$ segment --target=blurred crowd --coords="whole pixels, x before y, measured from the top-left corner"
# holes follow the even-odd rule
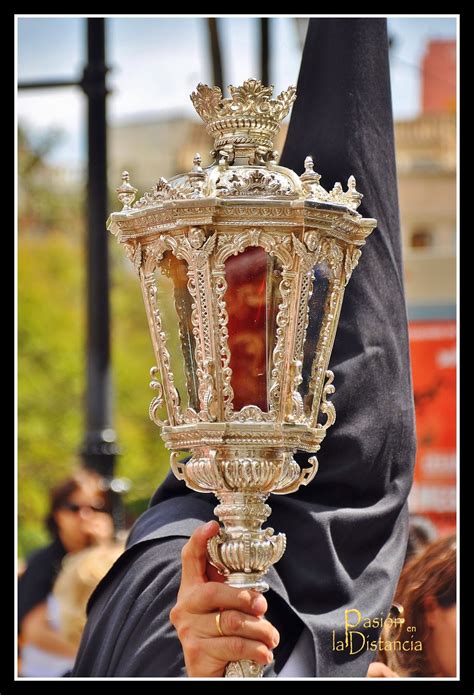
[[[53,489],[50,496],[50,509],[46,524],[52,538],[50,545],[33,552],[21,569],[18,584],[18,622],[20,653],[19,658],[19,675],[23,677],[58,677],[67,675],[72,667],[86,620],[86,607],[88,599],[99,582],[122,553],[124,546],[123,540],[118,539],[114,527],[110,497],[99,475],[86,469],[80,469],[70,478],[64,481]]]
[[[20,677],[66,677],[72,669],[86,619],[86,607],[92,592],[118,559],[124,548],[124,538],[118,538],[114,527],[110,498],[99,475],[82,468],[51,491],[49,513],[46,523],[52,539],[49,545],[34,552],[26,561],[20,571],[18,589],[19,673]],[[370,667],[367,676],[373,678],[419,677],[452,677],[456,675],[456,545],[454,535],[439,537],[435,526],[424,517],[412,517],[405,563],[389,616],[396,619],[386,620],[378,643],[384,645],[390,642],[392,649],[381,648]],[[423,647],[418,650],[404,649],[401,645],[417,639]]]

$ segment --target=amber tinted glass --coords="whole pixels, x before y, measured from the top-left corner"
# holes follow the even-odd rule
[[[247,405],[256,405],[264,411],[268,409],[267,395],[271,380],[271,370],[272,356],[275,342],[276,316],[280,302],[279,287],[281,276],[281,270],[277,262],[260,247],[250,247],[240,254],[231,257],[225,262],[227,287],[225,296],[228,314],[229,346],[231,352],[232,386],[234,393],[234,410],[238,410]]]

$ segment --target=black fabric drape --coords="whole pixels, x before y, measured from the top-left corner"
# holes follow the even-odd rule
[[[363,677],[376,654],[365,646],[355,654],[334,649],[335,641],[344,639],[344,610],[357,609],[364,617],[379,618],[388,612],[405,554],[407,538],[407,496],[411,485],[415,450],[413,406],[408,349],[407,324],[403,286],[386,23],[383,19],[327,19],[310,19],[297,88],[297,96],[281,163],[301,174],[305,156],[311,154],[326,189],[354,174],[364,198],[359,213],[378,219],[378,227],[369,238],[347,289],[330,366],[335,374],[337,423],[330,429],[318,455],[320,468],[314,482],[290,496],[271,496],[271,526],[287,534],[288,547],[281,561],[268,572],[270,615],[277,616],[283,639],[294,643],[303,624],[312,632],[315,649],[315,677]],[[73,675],[131,675],[184,676],[179,643],[169,630],[168,617],[179,583],[180,559],[176,549],[199,523],[212,517],[213,498],[188,491],[183,484],[168,476],[153,498],[150,508],[132,530],[127,553],[92,598],[89,622]],[[160,638],[166,630],[174,658],[160,656]],[[143,652],[143,642],[149,651],[140,668],[133,664],[133,649]],[[113,621],[118,611],[127,616],[118,629]],[[360,630],[371,639],[377,637],[378,629]],[[150,592],[150,604],[145,603],[140,592]],[[101,643],[101,662],[97,656],[98,635]],[[148,620],[141,618],[146,607]],[[298,455],[303,464],[307,455]]]

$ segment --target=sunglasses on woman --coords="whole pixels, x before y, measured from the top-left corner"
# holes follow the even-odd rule
[[[84,509],[87,509],[91,511],[98,512],[106,512],[106,510],[103,506],[89,505],[85,504],[81,505],[74,503],[70,502],[66,502],[61,505],[62,508],[72,512],[77,513]]]

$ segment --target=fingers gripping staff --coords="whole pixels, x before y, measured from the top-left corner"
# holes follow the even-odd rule
[[[261,668],[273,660],[272,650],[279,642],[279,632],[263,617],[268,607],[265,598],[256,591],[235,588],[227,585],[207,560],[207,540],[219,531],[218,522],[212,521],[196,530],[183,548],[182,555],[182,577],[176,604],[171,611],[170,619],[176,630],[182,646],[188,677],[220,677],[224,675],[227,665],[237,659],[255,663]]]

